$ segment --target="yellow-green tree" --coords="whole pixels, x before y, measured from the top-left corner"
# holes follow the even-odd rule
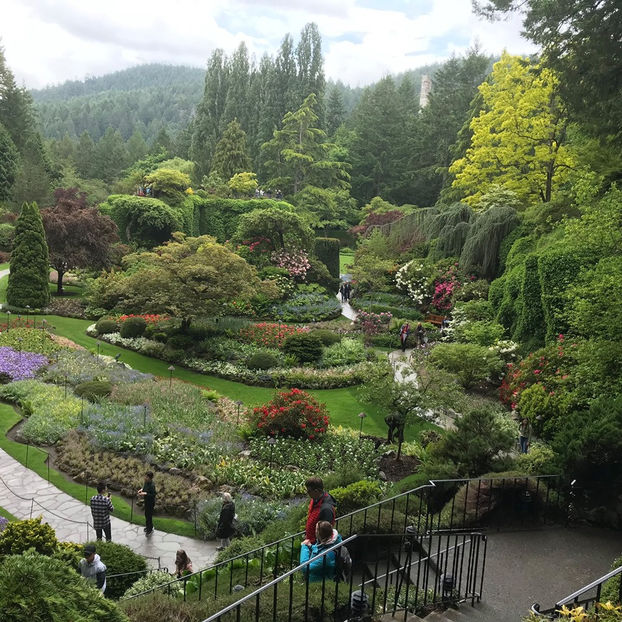
[[[245,196],[252,195],[258,186],[257,177],[255,173],[249,172],[239,172],[232,176],[229,180],[227,185],[232,192],[237,196]]]
[[[452,186],[464,194],[466,202],[474,206],[493,185],[498,185],[514,192],[526,204],[536,201],[548,202],[574,165],[573,155],[566,143],[567,116],[565,108],[557,94],[557,77],[550,69],[520,57],[504,53],[500,61],[494,65],[492,79],[480,85],[479,90],[484,102],[483,110],[471,121],[472,140],[465,156],[455,161],[449,169],[456,176]]]

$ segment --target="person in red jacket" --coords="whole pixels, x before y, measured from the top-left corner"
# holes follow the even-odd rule
[[[318,477],[311,477],[306,480],[306,487],[310,500],[305,531],[305,539],[302,545],[313,545],[316,541],[316,526],[319,521],[327,521],[334,526],[336,514],[336,503],[334,498],[328,493],[324,491],[324,487],[322,479]]]

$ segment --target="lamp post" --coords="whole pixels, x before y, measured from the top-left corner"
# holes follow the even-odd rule
[[[7,333],[10,329],[10,317],[11,313],[8,309],[6,312],[7,316]]]
[[[64,396],[66,399],[67,395],[67,389],[68,375],[67,371],[65,371],[64,376]]]
[[[239,400],[235,402],[235,403],[237,407],[237,412],[236,425],[239,425],[240,413],[241,406],[243,405],[243,402]]]
[[[44,346],[45,342],[45,336],[46,320],[44,319],[42,320],[41,329],[41,341],[42,347]]]
[[[169,389],[173,388],[172,387],[172,382],[173,372],[175,369],[176,368],[172,365],[168,367],[169,373]]]
[[[362,436],[363,422],[365,417],[367,416],[365,412],[362,412],[358,414],[358,416],[360,419],[359,439],[360,442]]]
[[[143,427],[145,430],[146,426],[146,422],[148,406],[146,402],[143,405]]]
[[[81,398],[81,407],[80,422],[83,427],[84,425],[84,396],[82,393]]]
[[[29,319],[30,305],[26,305],[25,308],[26,308],[27,318],[27,324],[28,326]]]
[[[267,442],[270,446],[270,451],[269,472],[269,478],[271,477],[272,467],[273,456],[274,446],[276,442],[276,440],[274,437],[270,437],[267,441]]]
[[[99,358],[100,354],[100,351],[101,341],[99,337],[97,339],[97,355]]]

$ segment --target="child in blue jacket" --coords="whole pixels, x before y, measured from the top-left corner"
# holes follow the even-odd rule
[[[303,569],[305,576],[308,574],[310,582],[317,582],[323,579],[333,580],[335,576],[336,561],[339,550],[332,551],[321,557],[316,557],[327,549],[342,541],[342,537],[332,526],[330,522],[326,521],[319,521],[316,526],[316,543],[312,545],[306,539],[301,546],[300,559],[301,564],[311,559],[311,563]]]

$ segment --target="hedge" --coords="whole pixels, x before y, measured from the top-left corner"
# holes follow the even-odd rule
[[[339,240],[335,238],[321,237],[315,238],[315,253],[318,259],[326,265],[331,275],[336,278],[339,278],[340,274]]]

